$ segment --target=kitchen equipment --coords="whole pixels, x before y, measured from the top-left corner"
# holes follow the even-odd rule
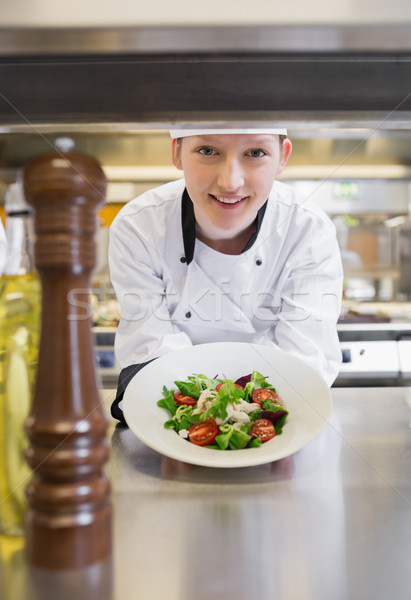
[[[400,371],[400,377],[402,381],[411,381],[411,335],[400,338],[398,345],[399,365]]]
[[[343,360],[338,377],[334,385],[339,387],[343,386],[376,385],[380,386],[393,385],[405,385],[411,383],[411,323],[378,323],[359,323],[339,324],[338,329]]]

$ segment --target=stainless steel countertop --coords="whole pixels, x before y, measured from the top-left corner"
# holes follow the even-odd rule
[[[331,420],[319,436],[295,455],[267,465],[238,469],[213,469],[188,465],[163,457],[140,443],[130,430],[113,424],[110,429],[112,452],[107,471],[112,481],[114,514],[114,551],[111,561],[84,570],[55,573],[30,570],[24,564],[23,549],[4,540],[0,541],[0,597],[4,600],[129,600],[217,600],[274,600],[376,600],[383,599],[408,600],[411,596],[411,462],[410,439],[411,387],[389,388],[337,388],[333,390],[334,407]],[[104,404],[108,407],[113,397],[113,391],[102,391]]]

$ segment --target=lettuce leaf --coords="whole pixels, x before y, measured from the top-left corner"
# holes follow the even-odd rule
[[[211,379],[202,374],[194,374],[187,377],[186,381],[177,380],[173,381],[183,395],[188,395],[196,399],[198,399],[201,393],[205,389],[209,389],[214,390],[217,385],[221,380],[215,379]]]
[[[219,426],[220,434],[216,438],[215,442],[216,442],[221,450],[225,450],[229,448],[233,450],[242,449],[246,447],[252,439],[248,432],[249,430],[249,426],[234,426],[230,424],[224,424]]]
[[[158,406],[165,409],[169,411],[172,416],[176,413],[179,405],[174,401],[174,395],[173,391],[168,390],[166,386],[163,386],[162,393],[163,391],[163,398],[157,402]]]
[[[262,374],[256,371],[253,371],[249,383],[247,383],[244,389],[246,399],[250,401],[253,393],[257,389],[264,388],[268,388],[277,391],[266,379]]]

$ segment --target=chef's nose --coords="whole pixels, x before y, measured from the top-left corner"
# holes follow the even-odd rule
[[[218,184],[220,188],[225,191],[235,191],[241,188],[244,183],[244,175],[242,167],[238,160],[234,158],[227,157],[220,165],[218,176]]]

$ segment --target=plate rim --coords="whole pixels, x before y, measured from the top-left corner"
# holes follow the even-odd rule
[[[122,403],[124,417],[129,428],[140,441],[158,453],[172,459],[194,465],[215,468],[240,468],[260,465],[276,461],[296,453],[313,440],[323,430],[330,418],[333,402],[330,388],[318,372],[300,358],[279,348],[244,342],[231,342],[210,342],[187,347],[165,354],[150,362],[131,379],[125,391]],[[285,360],[291,360],[308,372],[322,389],[326,398],[326,405],[322,409],[321,420],[303,442],[291,444],[291,448],[286,448],[281,452],[269,453],[265,444],[257,448],[247,448],[240,451],[221,451],[198,447],[181,438],[181,443],[188,445],[187,451],[176,451],[174,447],[177,444],[167,444],[166,435],[177,435],[174,431],[163,428],[160,434],[164,433],[162,440],[166,447],[161,449],[157,443],[150,437],[149,433],[141,430],[136,423],[133,415],[135,403],[132,402],[132,390],[139,378],[144,377],[152,370],[156,369],[159,364],[184,358],[188,353],[198,353],[211,351],[218,346],[220,350],[233,346],[278,356],[282,355]],[[162,427],[167,417],[165,409],[161,409],[156,403],[155,409],[164,413],[164,418],[161,422]],[[167,384],[162,382],[161,387]],[[173,438],[179,443],[178,438]],[[240,457],[236,452],[241,452]],[[144,369],[145,375],[141,375]],[[274,438],[272,442],[278,441]]]

